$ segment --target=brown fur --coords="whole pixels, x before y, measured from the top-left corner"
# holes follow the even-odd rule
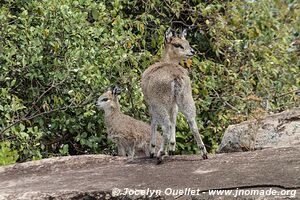
[[[107,91],[98,98],[97,105],[98,108],[104,110],[105,114],[104,113],[105,123],[107,128],[108,136],[118,147],[118,155],[123,156],[150,156],[150,151],[149,147],[150,143],[150,126],[144,122],[135,119],[129,116],[122,113],[119,106],[118,97],[111,92],[112,91]],[[161,134],[157,133],[158,137],[156,142],[160,143],[160,135]],[[104,98],[109,99],[104,102],[100,100],[106,99]]]
[[[170,145],[170,150],[175,152],[176,136],[175,138],[176,117],[179,109],[184,114],[194,135],[194,137],[203,155],[203,158],[207,158],[206,154],[207,154],[206,150],[199,133],[195,119],[196,115],[196,109],[192,94],[190,79],[187,70],[180,66],[179,62],[194,55],[194,51],[190,46],[187,40],[185,39],[186,31],[185,31],[179,36],[173,36],[169,29],[166,33],[165,50],[163,55],[160,61],[152,65],[147,69],[145,71],[142,76],[141,85],[145,98],[145,99],[149,106],[152,119],[151,124],[152,131],[151,142],[152,146],[155,146],[155,133],[157,124],[161,125],[163,132],[163,141],[161,144],[160,150],[157,156],[160,161],[165,153],[168,145]],[[150,150],[153,154],[153,149]]]

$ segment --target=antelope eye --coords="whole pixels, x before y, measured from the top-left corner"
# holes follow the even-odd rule
[[[103,102],[108,101],[108,98],[103,98],[101,101]]]
[[[184,49],[184,47],[180,44],[179,44],[176,43],[172,45],[176,48],[179,48]]]

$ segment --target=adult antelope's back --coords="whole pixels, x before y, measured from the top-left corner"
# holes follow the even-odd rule
[[[154,156],[156,141],[156,135],[157,123],[161,126],[163,133],[163,141],[157,156],[159,164],[162,160],[162,156],[165,154],[168,144],[170,153],[175,152],[176,142],[176,119],[178,112],[178,110],[183,113],[187,120],[190,128],[192,131],[195,139],[204,159],[207,159],[207,151],[201,139],[196,122],[196,107],[192,96],[191,85],[187,70],[179,65],[180,61],[193,56],[195,52],[190,46],[188,41],[185,38],[187,33],[185,29],[179,36],[173,34],[169,28],[165,35],[165,46],[164,53],[160,61],[152,65],[147,69],[145,71],[142,76],[141,85],[146,101],[149,106],[151,117],[151,143],[150,147],[151,155]]]

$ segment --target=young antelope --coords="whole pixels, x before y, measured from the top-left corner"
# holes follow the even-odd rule
[[[112,140],[117,146],[118,150],[118,155],[123,156],[131,156],[132,158],[135,156],[142,157],[146,156],[150,156],[150,135],[151,129],[149,125],[144,122],[135,119],[127,115],[123,114],[120,110],[120,106],[118,100],[118,95],[122,92],[117,86],[111,90],[109,90],[102,94],[98,99],[96,105],[99,110],[104,110],[104,114],[105,124],[107,128],[108,138]],[[160,143],[160,133],[157,132],[158,137],[155,142]]]

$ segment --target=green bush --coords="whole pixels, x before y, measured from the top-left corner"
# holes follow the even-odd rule
[[[205,143],[210,152],[214,152],[226,127],[230,124],[240,122],[253,117],[257,118],[268,112],[276,112],[299,105],[299,57],[300,4],[297,0],[225,1],[163,1],[155,0],[147,1],[69,0],[32,1],[8,0],[1,3],[0,16],[1,25],[0,29],[0,136],[1,148],[0,164],[44,158],[58,155],[100,153],[114,154],[116,147],[107,139],[102,114],[96,110],[94,104],[97,97],[109,86],[117,84],[126,89],[120,100],[123,112],[141,120],[149,121],[149,116],[140,87],[140,78],[143,71],[150,65],[159,59],[163,48],[165,29],[171,25],[175,29],[190,28],[188,38],[191,44],[198,52],[191,62],[181,63],[189,69],[192,80],[193,93],[198,112],[197,121]],[[177,128],[177,153],[192,153],[197,152],[192,135],[183,116],[179,114]],[[7,163],[6,158],[11,158]]]
[[[17,161],[18,157],[18,152],[16,150],[12,150],[10,147],[10,143],[6,141],[2,142],[0,144],[1,149],[0,150],[0,166],[2,165],[6,165],[15,163]]]

